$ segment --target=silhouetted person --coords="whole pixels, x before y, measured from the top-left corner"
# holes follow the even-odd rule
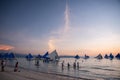
[[[79,70],[79,62],[77,62],[77,67]]]
[[[84,62],[83,59],[82,62]]]
[[[73,68],[76,69],[76,62],[73,63]]]
[[[62,66],[62,71],[64,68],[64,60],[61,64]]]
[[[67,65],[69,71],[70,66],[69,62]]]
[[[61,62],[62,68],[64,66],[63,62],[62,64]]]
[[[1,62],[1,70],[3,73],[5,65],[5,61],[3,59]]]
[[[17,72],[18,70],[18,62],[16,62],[14,70],[14,72]]]
[[[37,57],[35,60],[35,65],[38,66],[39,66],[39,59]]]
[[[39,60],[37,60],[36,65],[37,66],[39,66]]]
[[[36,64],[36,66],[39,66],[39,59],[37,59]]]

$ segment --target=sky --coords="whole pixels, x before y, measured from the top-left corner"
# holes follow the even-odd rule
[[[120,0],[0,0],[0,50],[13,51],[11,52],[20,53],[24,53],[43,54],[47,51],[51,52],[52,51],[56,49],[59,55],[77,55],[75,54],[82,55],[86,54],[89,55],[96,55],[100,53],[104,55],[105,54],[114,53],[112,54],[117,54],[120,50]]]

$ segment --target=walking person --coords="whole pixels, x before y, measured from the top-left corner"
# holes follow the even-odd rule
[[[18,70],[18,60],[15,65],[14,72],[17,72]]]

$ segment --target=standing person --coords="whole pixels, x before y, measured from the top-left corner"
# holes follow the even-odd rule
[[[73,68],[76,69],[76,62],[73,63]]]
[[[39,66],[39,59],[37,57],[35,60],[35,65],[38,66]]]
[[[17,72],[18,70],[18,60],[15,65],[14,72]]]
[[[79,62],[77,62],[77,67],[79,70]]]
[[[64,63],[62,61],[62,69],[64,67]]]
[[[35,65],[39,66],[39,59],[37,59],[37,64]]]
[[[3,73],[5,65],[5,61],[3,59],[1,62],[1,70]]]
[[[63,69],[64,66],[64,61],[60,64],[62,64],[62,71],[64,68]]]
[[[68,71],[70,67],[69,61],[67,65],[68,67]]]

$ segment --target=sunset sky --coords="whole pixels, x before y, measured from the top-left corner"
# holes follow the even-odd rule
[[[86,54],[91,55],[96,55],[99,53],[105,54],[109,54],[111,51],[113,54],[117,54],[120,50],[120,0],[66,0],[15,0],[0,0],[0,50],[8,50],[17,53],[28,53],[39,54],[37,53],[43,54],[47,51],[51,52],[55,49],[56,49],[59,55],[75,55],[77,54],[82,55]]]

